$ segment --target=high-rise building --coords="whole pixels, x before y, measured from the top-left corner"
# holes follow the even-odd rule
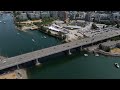
[[[57,20],[58,16],[58,11],[50,11],[50,17],[56,18]]]
[[[42,11],[41,13],[40,11],[41,18],[51,17],[50,16],[50,12],[48,11]]]
[[[27,14],[25,13],[21,13],[15,17],[22,21],[28,20]]]
[[[28,13],[27,14],[28,18],[31,19],[40,19],[40,13],[38,12],[31,12],[33,13],[30,12]]]
[[[59,19],[66,22],[67,20],[68,22],[69,16],[68,18],[69,12],[65,11],[59,11],[58,13]]]

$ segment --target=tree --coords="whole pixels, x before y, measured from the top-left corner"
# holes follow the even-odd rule
[[[116,47],[119,48],[120,48],[120,43],[116,44]]]
[[[15,14],[20,15],[21,13],[19,11]]]
[[[59,31],[58,34],[61,38],[62,36],[62,32]]]
[[[63,35],[62,39],[64,39],[62,40],[66,39],[66,35]]]
[[[110,51],[110,47],[105,47],[105,51],[108,52]]]
[[[111,42],[112,41],[120,40],[120,37],[118,36],[111,38]]]
[[[91,29],[97,29],[99,27],[95,26],[97,25],[93,23],[91,27]]]
[[[33,22],[33,24],[39,27],[41,27],[41,24],[43,23],[39,22]]]
[[[46,32],[47,32],[47,28],[43,27],[45,26],[40,26],[40,29]]]
[[[116,27],[119,28],[120,26],[118,23]]]
[[[51,35],[51,31],[49,30],[48,29],[48,34]]]
[[[102,49],[102,45],[100,43],[99,48],[100,49]]]
[[[102,27],[105,28],[105,26]]]
[[[93,18],[93,22],[95,22],[95,18]]]
[[[111,21],[109,25],[115,26],[114,25],[117,23],[115,21]]]

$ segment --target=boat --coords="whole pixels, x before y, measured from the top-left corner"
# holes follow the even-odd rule
[[[88,56],[88,54],[84,54],[84,56]]]
[[[45,35],[44,38],[46,38]]]
[[[0,23],[2,22],[1,20]]]
[[[119,64],[117,63],[113,64],[118,68],[119,68]]]
[[[100,55],[96,53],[95,56],[99,56]]]
[[[5,21],[4,24],[6,23]]]
[[[36,42],[34,41],[36,40],[32,39],[33,42]]]
[[[21,33],[16,33],[19,34]]]

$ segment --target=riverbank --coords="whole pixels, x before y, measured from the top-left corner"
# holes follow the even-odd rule
[[[120,54],[115,54],[117,53],[113,54],[115,53],[106,52],[102,50],[98,49],[97,48],[94,52],[107,56],[120,57]]]
[[[90,53],[97,53],[107,56],[120,57],[120,53],[112,52],[106,52],[102,50],[98,49],[98,46],[100,45],[94,45],[92,46],[91,46],[85,49],[87,51]]]
[[[49,30],[45,30],[47,31],[40,29],[38,30],[48,35],[52,36],[56,38],[62,39],[63,38],[59,36],[58,33],[57,33],[54,31],[50,31],[50,32],[49,34]]]
[[[21,31],[34,30],[38,30],[39,29],[38,26],[31,24],[33,25],[22,25],[21,27],[15,26],[15,28]]]
[[[8,70],[8,72],[1,75],[0,74],[0,79],[28,79],[26,69],[21,69],[13,71],[9,72]]]

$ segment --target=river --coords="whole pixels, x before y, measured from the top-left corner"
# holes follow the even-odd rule
[[[31,79],[120,79],[120,69],[116,68],[114,65],[115,61],[116,62],[120,63],[120,59],[117,57],[109,57],[100,55],[99,57],[94,56],[94,54],[87,54],[90,56],[86,57],[85,57],[83,52],[76,52],[78,53],[73,53],[71,56],[63,54],[63,55],[56,57],[48,58],[49,60],[45,62],[40,66],[33,66],[27,69],[28,78]],[[13,22],[13,17],[9,14],[2,14],[4,15],[0,16],[0,20],[2,21],[0,24],[0,54],[7,57],[10,57],[18,55],[29,52],[43,48],[59,44],[61,43],[61,41],[53,37],[47,35],[39,31],[32,31],[22,32],[16,29],[15,30],[15,26]],[[46,38],[42,38],[45,36],[46,36]],[[35,42],[32,41],[33,38]],[[5,22],[7,23],[2,23]]]

